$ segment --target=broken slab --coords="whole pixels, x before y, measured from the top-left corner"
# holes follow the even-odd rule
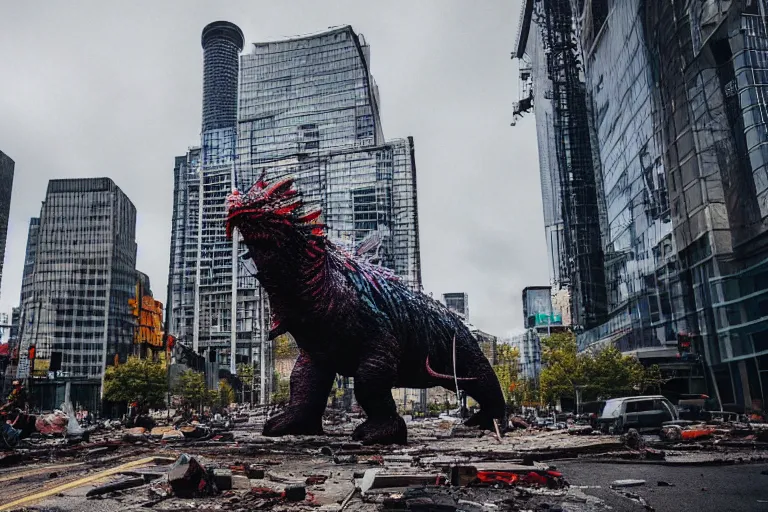
[[[611,487],[617,488],[632,487],[641,486],[645,485],[646,481],[639,479],[623,479],[619,480],[616,480],[611,483]]]
[[[213,474],[213,479],[217,489],[221,491],[231,490],[233,486],[233,478],[232,471],[228,469],[214,469]]]
[[[215,490],[212,479],[207,472],[194,457],[190,457],[186,455],[181,455],[172,469],[168,472],[168,481],[175,497],[188,498],[213,494]]]
[[[417,474],[413,473],[407,474],[385,473],[380,469],[367,470],[357,486],[364,493],[374,489],[395,488],[429,485],[437,485],[444,477],[439,474]]]

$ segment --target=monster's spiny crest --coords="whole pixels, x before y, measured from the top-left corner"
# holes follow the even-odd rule
[[[266,182],[264,172],[246,194],[242,194],[235,188],[227,198],[226,204],[227,214],[226,237],[231,238],[233,225],[236,218],[242,216],[249,217],[265,217],[272,221],[289,224],[306,233],[312,239],[324,238],[324,225],[317,222],[321,214],[321,210],[317,209],[303,215],[299,213],[304,204],[299,193],[294,187],[294,179],[290,177],[284,178],[271,185]],[[249,236],[250,223],[235,222],[247,240]]]

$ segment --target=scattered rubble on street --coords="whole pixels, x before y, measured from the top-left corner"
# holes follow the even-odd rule
[[[571,424],[564,428],[536,428],[515,420],[499,445],[494,434],[468,428],[451,418],[409,421],[409,444],[404,447],[365,446],[349,440],[351,432],[363,419],[353,414],[330,413],[325,425],[326,435],[267,438],[259,434],[268,411],[254,408],[244,421],[231,421],[225,426],[197,423],[183,424],[156,416],[156,426],[123,428],[120,423],[106,422],[86,430],[89,435],[67,436],[67,422],[55,413],[43,421],[63,428],[44,429],[0,454],[0,480],[4,487],[0,510],[83,510],[88,500],[99,500],[99,510],[119,510],[133,506],[157,511],[198,510],[401,510],[557,510],[590,510],[595,498],[569,485],[568,475],[557,470],[557,461],[567,460],[581,463],[728,464],[768,461],[768,424],[736,423],[686,424],[667,426],[658,434],[644,435],[632,430],[622,436],[600,434],[589,427]],[[604,482],[621,494],[632,494],[624,488],[649,485],[639,480]],[[673,485],[659,481],[658,486]]]

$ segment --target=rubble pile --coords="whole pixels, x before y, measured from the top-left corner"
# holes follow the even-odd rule
[[[258,408],[224,419],[176,421],[158,415],[139,426],[126,422],[105,422],[82,430],[90,436],[70,436],[65,432],[69,422],[58,413],[42,421],[60,428],[21,439],[14,449],[0,452],[0,465],[11,471],[56,465],[57,469],[42,474],[72,475],[69,465],[81,471],[113,467],[139,456],[165,457],[164,465],[123,471],[94,483],[81,492],[82,499],[115,500],[122,504],[155,510],[378,510],[535,510],[580,509],[589,497],[568,485],[567,475],[557,469],[557,460],[575,460],[589,463],[638,462],[655,464],[710,463],[734,463],[768,459],[768,425],[741,423],[685,423],[665,425],[661,432],[646,436],[632,429],[623,436],[599,434],[586,425],[536,426],[519,419],[510,422],[500,443],[493,434],[466,427],[457,418],[408,419],[409,445],[402,447],[363,446],[347,437],[362,418],[359,414],[331,411],[324,419],[325,436],[261,437],[258,427],[276,409]]]

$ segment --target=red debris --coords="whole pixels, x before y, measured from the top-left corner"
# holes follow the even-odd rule
[[[478,471],[477,478],[480,482],[486,484],[525,485],[531,485],[545,487],[562,487],[563,483],[562,474],[555,471],[548,471],[540,472],[532,471],[526,474],[522,473],[506,471]]]
[[[714,429],[708,428],[704,428],[702,429],[698,429],[682,430],[682,440],[690,440],[697,439],[710,436],[714,431]]]

